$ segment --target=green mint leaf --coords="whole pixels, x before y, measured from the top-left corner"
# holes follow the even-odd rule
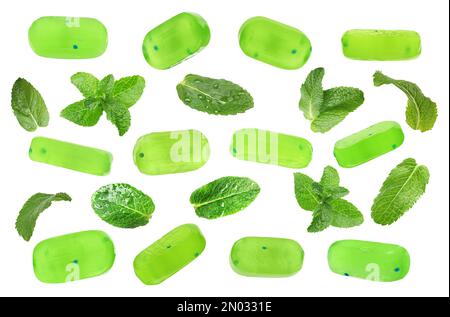
[[[18,217],[16,221],[16,228],[20,236],[22,236],[24,240],[29,241],[33,234],[35,228],[36,222],[40,214],[45,210],[51,206],[52,202],[57,201],[71,201],[71,197],[64,193],[59,193],[54,195],[48,194],[38,193],[29,198],[24,205],[20,211]]]
[[[49,114],[47,108],[43,99],[39,92],[27,81],[19,77],[14,84],[12,89],[11,104],[14,113],[19,123],[26,131],[33,132],[39,127],[44,127],[48,126],[49,120]]]
[[[406,113],[406,120],[408,124],[412,129],[424,132],[431,130],[434,126],[437,119],[437,104],[424,95],[421,90],[416,84],[402,80],[396,80],[384,75],[379,70],[373,75],[374,84],[376,87],[388,84],[392,84],[398,88],[406,94],[408,98]]]
[[[137,102],[141,97],[143,93],[145,86],[145,81],[143,77],[139,76],[129,76],[131,77],[126,77],[119,80],[115,82],[113,88],[112,93],[112,97],[115,101],[128,108],[132,106],[137,103]]]
[[[302,209],[310,211],[314,211],[321,203],[321,197],[317,193],[313,186],[314,182],[310,177],[301,173],[294,173],[295,193],[296,198],[298,203]]]
[[[226,80],[203,77],[191,74],[186,76],[182,82],[176,87],[179,98],[184,104],[196,110],[216,115],[235,115],[239,113],[243,113],[250,109],[254,106],[253,98],[248,92],[238,85]]]
[[[340,182],[340,178],[338,173],[336,169],[330,166],[326,166],[324,170],[319,184],[320,184],[322,188],[320,195],[324,200],[329,202],[335,199],[341,198],[349,194],[349,191],[345,188],[339,186]]]
[[[301,97],[299,105],[300,110],[304,112],[304,117],[309,120],[313,120],[319,115],[322,105],[324,97],[324,94],[322,85],[322,81],[325,73],[324,68],[317,68],[310,72],[305,82],[301,87]]]
[[[114,87],[115,80],[113,75],[108,75],[100,81],[98,85],[97,96],[101,98],[106,99],[106,97],[110,97],[112,94]]]
[[[313,192],[321,198],[322,201],[323,199],[324,195],[324,188],[320,183],[314,182],[312,184],[312,188]]]
[[[356,88],[348,87],[338,87],[330,89],[324,91],[324,97],[320,113],[311,123],[311,127],[312,131],[324,133],[330,130],[346,118],[348,114],[354,111],[364,103],[364,95],[362,91]]]
[[[326,166],[324,170],[321,178],[320,183],[323,187],[330,188],[338,187],[340,183],[340,178],[338,173],[336,169],[330,166]]]
[[[336,199],[342,198],[348,195],[349,194],[349,190],[343,187],[333,187],[335,188],[330,188],[326,190],[324,190],[323,197],[324,197],[324,201],[329,202],[330,202]]]
[[[354,205],[347,201],[342,199],[335,199],[329,203],[333,215],[332,226],[340,228],[348,228],[358,226],[364,222],[364,218],[362,214]]]
[[[320,204],[313,213],[313,219],[311,224],[308,228],[307,231],[311,233],[317,233],[322,231],[328,228],[332,223],[333,216],[332,211],[332,210],[329,205],[324,203],[325,204]]]
[[[85,98],[91,98],[96,96],[98,90],[99,84],[99,80],[94,76],[88,73],[80,72],[75,74],[71,77],[71,81],[74,86],[76,86]]]
[[[92,198],[92,207],[97,215],[106,222],[116,227],[123,228],[136,228],[148,224],[152,214],[155,210],[155,206],[151,198],[137,189],[127,184],[111,184],[100,188],[100,189],[95,192]]]
[[[414,159],[410,158],[405,160],[392,170],[383,184],[379,194],[375,199],[372,208],[372,217],[375,222],[382,225],[389,225],[395,222],[406,212],[411,208],[424,193],[429,180],[430,175],[426,166],[418,165]]]
[[[193,192],[190,198],[191,203],[195,209],[196,214],[200,217],[208,219],[214,219],[234,214],[248,207],[256,198],[260,192],[260,188],[256,182],[248,178],[238,177],[223,177],[212,182],[200,188]]]
[[[99,120],[103,113],[102,103],[95,99],[86,99],[70,105],[61,111],[60,116],[78,125],[87,127],[91,127],[97,124]]]
[[[103,104],[103,108],[107,115],[107,119],[113,123],[117,128],[120,136],[123,136],[129,129],[131,125],[131,115],[127,107],[116,102],[113,100],[109,99]]]

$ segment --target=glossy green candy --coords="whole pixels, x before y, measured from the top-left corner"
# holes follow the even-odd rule
[[[56,17],[42,17],[35,21],[31,26],[29,30],[29,42],[31,47],[36,54],[43,57],[63,59],[85,59],[98,57],[104,53],[108,44],[108,38],[107,31],[104,25],[96,19],[88,18]]]
[[[238,159],[243,160],[267,164],[277,165],[294,169],[303,168],[309,165],[312,159],[313,152],[311,143],[305,139],[298,137],[269,131],[254,129],[243,129],[234,133],[231,148],[232,155]]]
[[[179,271],[199,256],[205,248],[206,244],[205,239],[200,230],[196,225],[190,224],[186,224],[176,228],[144,250],[134,259],[134,269],[137,276],[145,285],[155,285],[161,283]]]
[[[33,265],[35,274],[38,279],[45,283],[64,283],[94,277],[106,273],[113,265],[115,258],[115,254],[113,242],[104,232],[98,231],[85,231],[52,238],[41,242],[35,247],[33,254]]]
[[[230,258],[230,262],[233,269],[238,274],[251,277],[286,277],[294,275],[301,270],[303,264],[304,252],[301,246],[295,241],[287,239],[277,238],[253,237],[247,237],[237,241],[232,248]]]
[[[375,281],[389,282],[400,280],[406,276],[409,270],[410,264],[410,258],[407,250],[402,247],[397,245],[363,241],[351,240],[336,241],[329,249],[328,254],[328,260],[330,269],[335,273],[345,276],[355,277]]]
[[[35,137],[32,141],[29,151],[29,156],[31,160],[52,165],[99,176],[104,176],[110,173],[112,161],[112,154],[108,152],[98,149],[75,144],[47,138],[43,137]]]
[[[342,42],[343,52],[345,56],[351,59],[362,60],[389,61],[407,60],[415,58],[419,56],[421,52],[421,39],[419,34],[413,31],[397,30],[363,30],[357,29],[345,32],[342,38]]]
[[[298,29],[264,17],[255,17],[246,21],[242,26],[239,33],[239,43],[242,50],[247,56],[268,64],[284,69],[293,70],[301,67],[308,61],[312,49],[310,41],[306,35]]]
[[[340,166],[347,168],[355,167],[396,149],[403,144],[404,136],[402,129],[398,123],[390,121],[384,121],[386,122],[381,122],[361,131],[347,137],[336,142],[334,149],[334,154]]]
[[[193,56],[196,53],[206,47],[210,39],[210,30],[206,21],[199,14],[189,13],[185,12],[177,15],[166,21],[150,31],[145,37],[143,45],[143,54],[148,63],[153,67],[161,70],[170,68]]]
[[[201,132],[194,130],[185,130],[183,131],[157,132],[145,135],[138,139],[133,152],[134,161],[140,172],[150,175],[162,175],[167,174],[182,173],[196,170],[202,167],[209,160],[210,152],[209,144],[207,139]]]

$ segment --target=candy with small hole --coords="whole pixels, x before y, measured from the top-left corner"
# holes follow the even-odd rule
[[[103,274],[110,270],[114,263],[115,257],[115,252],[113,243],[107,234],[101,231],[84,231],[51,238],[40,242],[35,248],[33,254],[33,262],[34,272],[37,278],[42,282],[55,284],[75,281],[95,277]]]
[[[404,135],[400,125],[398,123],[391,121],[385,121],[376,124],[356,133],[337,141],[334,148],[334,156],[341,167],[350,168],[358,166],[385,154],[396,149],[402,145],[404,140]]]
[[[304,65],[309,58],[312,49],[310,41],[304,33],[293,27],[265,17],[253,17],[245,22],[242,26],[239,32],[239,43],[242,50],[246,55],[252,58],[279,68],[290,70],[298,69]]]
[[[328,261],[330,269],[335,273],[344,276],[354,277],[374,281],[389,282],[401,280],[407,275],[410,265],[410,257],[408,251],[404,248],[397,245],[375,242],[352,240],[343,240],[336,242],[330,246],[328,253]]]
[[[419,34],[415,31],[401,30],[381,30],[359,29],[346,31],[342,38],[342,47],[344,55],[348,58],[357,60],[376,61],[396,61],[413,59],[417,57],[421,54],[421,39]]]
[[[112,159],[112,153],[98,149],[48,138],[44,137],[34,137],[29,150],[29,158],[34,161],[89,174],[100,176],[108,175],[111,169]]]
[[[206,240],[198,227],[193,224],[186,224],[178,227],[171,231],[137,255],[134,261],[134,271],[138,278],[146,285],[155,285],[161,283],[182,269],[198,257],[204,251],[206,244]]]
[[[247,237],[239,240],[232,247],[230,258],[230,262],[233,270],[240,275],[251,277],[288,277],[293,275],[300,271],[303,265],[304,256],[304,252],[301,246],[294,240],[279,238],[255,237]]]
[[[143,45],[143,53],[146,60],[152,67],[162,70],[170,68],[193,56],[209,44],[210,36],[210,30],[208,24],[200,15],[193,13],[183,12],[169,19],[150,31],[145,37]]]
[[[304,168],[308,166],[312,159],[313,150],[310,142],[303,138],[285,134],[256,129],[243,129],[234,133],[231,146],[231,152],[234,157],[241,160],[274,165],[295,169]]]
[[[36,54],[42,57],[61,59],[86,59],[99,57],[106,51],[108,43],[108,35],[105,26],[98,20],[91,18],[61,17],[50,16],[42,17],[33,22],[29,30],[29,42],[31,47]]]
[[[185,130],[183,131],[155,132],[143,136],[139,138],[134,148],[133,156],[135,164],[141,173],[149,175],[160,175],[182,173],[196,170],[204,166],[209,159],[210,153],[210,149],[208,140],[201,132],[194,130]]]

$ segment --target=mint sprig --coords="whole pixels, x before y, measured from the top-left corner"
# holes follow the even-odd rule
[[[322,86],[322,82],[325,72],[323,68],[317,68],[310,72],[301,88],[301,98],[299,103],[299,107],[307,120],[311,121],[311,131],[324,133],[328,131],[345,119],[348,114],[356,110],[364,101],[364,95],[362,91],[356,88],[350,87],[338,87],[324,90]]]
[[[319,232],[324,230],[331,226],[342,228],[347,228],[357,226],[363,223],[363,216],[359,210],[352,204],[342,198],[350,193],[346,188],[340,186],[340,178],[337,170],[330,166],[327,166],[324,171],[320,182],[316,182],[309,177],[301,173],[294,173],[295,187],[295,194],[300,207],[306,210],[313,212],[313,220],[311,224],[308,228],[308,232]]]
[[[85,99],[74,103],[62,110],[61,115],[64,118],[78,125],[88,127],[95,126],[98,122],[105,111],[107,119],[113,123],[117,128],[121,137],[129,130],[131,123],[131,116],[129,108],[136,104],[142,95],[145,85],[145,80],[140,76],[135,76],[125,77],[116,81],[113,75],[109,75],[100,80],[91,74],[80,72],[71,77],[72,84],[77,87]]]

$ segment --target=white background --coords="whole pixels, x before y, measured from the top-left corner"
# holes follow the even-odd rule
[[[197,0],[160,1],[49,1],[0,1],[1,52],[0,83],[1,200],[0,215],[0,295],[81,296],[412,296],[449,295],[449,113],[448,108],[449,64],[449,1],[380,0],[376,1],[261,1],[219,1]],[[330,229],[318,234],[308,234],[306,229],[311,220],[311,213],[302,210],[296,203],[293,188],[293,170],[239,161],[228,153],[232,133],[239,128],[254,127],[302,136],[310,140],[314,147],[314,158],[310,166],[302,171],[317,180],[326,164],[338,167],[332,153],[334,141],[382,120],[395,120],[402,125],[407,138],[403,146],[387,155],[353,169],[339,169],[343,185],[351,190],[348,199],[361,209],[366,223],[354,229]],[[112,271],[99,277],[64,285],[41,284],[34,276],[31,259],[34,246],[42,239],[89,229],[100,229],[108,233],[115,243],[117,256]],[[141,101],[132,108],[132,127],[124,137],[119,137],[115,128],[104,118],[93,128],[79,127],[59,117],[62,108],[82,97],[70,83],[70,76],[79,71],[88,71],[100,77],[112,73],[118,78],[139,73],[146,78],[147,86]],[[71,61],[40,58],[31,51],[27,39],[28,27],[36,18],[48,15],[96,17],[108,27],[109,45],[107,53],[98,59]],[[212,147],[212,157],[205,167],[192,173],[153,177],[140,174],[132,161],[132,150],[138,137],[149,132],[186,129],[197,128],[207,135]],[[327,265],[327,250],[330,244],[339,239],[360,239],[400,244],[408,249],[412,260],[410,273],[404,280],[393,283],[376,283],[332,274]],[[281,70],[246,57],[240,50],[237,37],[240,26],[246,19],[257,15],[266,16],[301,29],[309,36],[313,46],[312,57],[302,69],[294,71]],[[210,45],[197,56],[167,71],[158,71],[147,65],[140,49],[146,32],[181,11],[198,12],[208,21],[212,34]],[[137,254],[168,231],[183,223],[194,223],[200,226],[207,240],[207,249],[196,261],[159,286],[144,286],[134,275],[132,261]],[[246,278],[233,273],[227,260],[232,244],[239,238],[252,235],[293,238],[305,249],[305,266],[296,276],[285,279]],[[298,108],[299,89],[309,71],[320,66],[326,69],[324,84],[326,88],[342,85],[358,87],[365,91],[366,102],[342,123],[325,135],[312,133]],[[407,157],[411,157],[430,168],[431,181],[423,198],[397,223],[388,227],[379,226],[370,219],[370,207],[382,183],[391,169]],[[344,31],[352,28],[411,29],[420,32],[423,40],[423,52],[419,59],[405,62],[359,62],[346,59],[341,53],[340,38]],[[174,87],[188,73],[232,80],[251,92],[255,100],[255,109],[235,117],[215,117],[192,110],[179,101]],[[126,182],[144,191],[152,197],[157,207],[151,222],[143,228],[132,230],[117,229],[100,220],[90,208],[90,197],[100,186],[116,182]],[[27,154],[30,141],[37,134],[109,150],[114,154],[113,172],[107,177],[97,177],[32,162]],[[236,215],[213,221],[198,219],[189,203],[190,193],[200,186],[219,177],[229,175],[252,177],[262,188],[260,196],[249,208]],[[377,88],[372,85],[372,75],[378,69],[393,77],[413,81],[439,105],[439,118],[432,132],[423,133],[412,130],[405,123],[406,96],[397,89],[389,86]],[[18,124],[10,109],[10,89],[19,76],[25,77],[42,93],[51,113],[50,126],[33,133],[26,132]],[[27,198],[37,192],[53,193],[61,191],[69,193],[74,201],[70,203],[56,203],[39,218],[34,235],[29,243],[21,239],[14,228],[16,216]]]

